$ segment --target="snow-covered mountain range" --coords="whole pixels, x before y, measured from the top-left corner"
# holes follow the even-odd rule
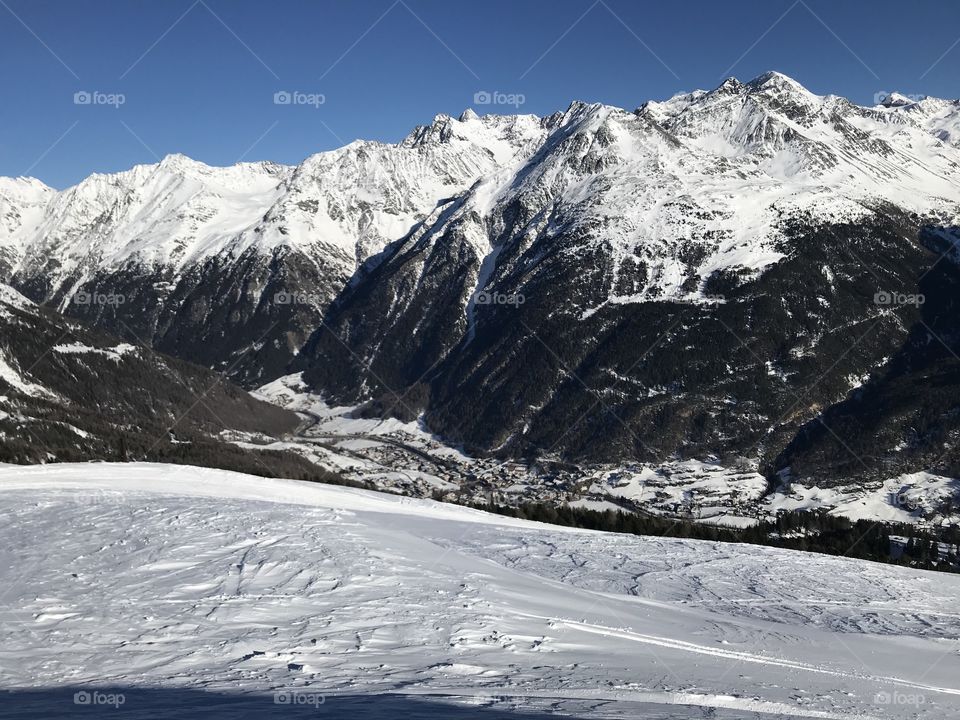
[[[134,263],[145,268],[165,267],[182,270],[215,256],[237,257],[252,247],[266,253],[281,244],[307,254],[339,254],[357,262],[381,250],[389,242],[403,236],[442,199],[459,194],[480,177],[521,154],[544,135],[536,119],[466,115],[459,121],[439,115],[431,126],[419,128],[398,145],[357,141],[340,149],[311,156],[296,168],[267,162],[211,167],[182,155],[170,155],[158,163],[111,174],[95,174],[60,193],[31,178],[3,178],[5,249],[9,272],[18,277],[45,276],[52,291],[69,296],[76,284],[89,281],[96,270],[117,270]]]
[[[159,347],[210,365],[227,366],[239,360],[241,377],[281,368],[317,323],[319,314],[345,284],[358,265],[433,213],[440,201],[463,193],[479,178],[530,153],[545,133],[537,118],[464,116],[459,121],[440,115],[430,127],[419,128],[398,145],[358,141],[340,149],[311,156],[297,167],[257,162],[216,169],[177,154],[121,173],[95,175],[59,193],[32,179],[3,179],[0,183],[0,264],[6,279],[36,300],[121,330],[121,322]],[[77,294],[100,289],[125,296],[126,302],[114,312],[73,302]]]
[[[793,439],[804,426],[869,378],[889,377],[886,364],[906,353],[903,372],[915,372],[936,345],[915,334],[921,320],[951,350],[954,264],[936,260],[953,245],[960,212],[960,101],[892,96],[873,108],[814,94],[784,75],[768,73],[746,83],[731,79],[711,91],[695,91],[631,110],[578,102],[551,116],[439,116],[397,144],[359,142],[312,156],[296,168],[261,162],[214,169],[179,155],[113,175],[95,175],[59,193],[31,179],[0,180],[0,260],[5,279],[30,298],[100,325],[124,339],[142,338],[160,350],[224,370],[251,387],[298,369],[314,389],[344,403],[374,399],[393,412],[420,415],[441,435],[478,451],[612,459],[736,454],[764,458],[774,470],[797,464],[782,452],[812,452]],[[882,305],[881,294],[930,296],[927,304]],[[123,298],[107,305],[89,300],[99,297]]]
[[[730,79],[711,92],[696,92],[629,111],[576,103],[566,112],[543,120],[550,132],[532,157],[479,182],[435,223],[421,226],[343,291],[299,359],[307,381],[344,402],[383,397],[383,405],[425,415],[429,427],[473,450],[535,456],[556,452],[570,459],[610,460],[743,455],[761,459],[769,471],[799,467],[781,452],[798,431],[870,378],[886,376],[887,361],[908,354],[901,367],[916,369],[953,342],[952,305],[957,285],[956,266],[938,259],[953,243],[960,198],[957,132],[960,103],[933,99],[863,108],[840,98],[815,96],[787,77],[772,72],[745,84]],[[941,441],[952,433],[952,422],[917,418],[914,406],[889,427],[890,443],[872,456]],[[938,441],[902,437],[917,423],[938,425]],[[925,340],[912,332],[920,321],[943,341]],[[865,462],[846,462],[844,474],[866,473]],[[938,408],[937,417],[952,418],[953,406]],[[883,300],[891,295],[908,300],[893,306]]]
[[[362,141],[309,157],[297,168],[262,162],[215,169],[177,154],[121,173],[95,175],[59,193],[33,179],[0,180],[0,270],[33,299],[89,316],[104,314],[69,306],[76,292],[115,285],[138,297],[121,312],[157,344],[190,355],[178,328],[222,303],[232,303],[242,318],[222,320],[244,345],[221,337],[217,353],[193,351],[199,361],[227,364],[258,341],[242,331],[249,324],[259,329],[276,294],[290,292],[308,318],[284,318],[291,335],[267,333],[291,355],[304,333],[362,263],[413,232],[441,238],[448,230],[463,236],[481,266],[477,287],[511,270],[506,255],[602,251],[611,266],[586,313],[601,306],[664,298],[697,298],[711,272],[733,268],[757,271],[783,256],[773,245],[782,217],[805,212],[830,220],[858,220],[885,202],[921,215],[954,219],[959,199],[955,174],[960,155],[960,104],[931,98],[912,103],[893,95],[884,105],[865,109],[836,96],[816,96],[782,74],[770,73],[744,84],[732,79],[710,92],[698,91],[628,111],[603,105],[578,103],[550,117],[477,115],[468,109],[458,120],[441,114],[396,145]],[[555,247],[560,234],[577,236],[573,247]],[[216,284],[216,297],[204,290]]]

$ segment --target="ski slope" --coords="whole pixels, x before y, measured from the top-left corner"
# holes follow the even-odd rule
[[[154,464],[64,464],[0,468],[0,681],[0,717],[101,717],[523,718],[544,715],[586,718],[960,718],[960,577],[760,547],[595,533],[514,520],[430,501],[197,468]],[[76,705],[75,692],[104,701],[113,696],[115,705]]]

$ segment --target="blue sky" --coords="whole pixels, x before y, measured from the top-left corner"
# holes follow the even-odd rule
[[[870,105],[877,93],[890,90],[955,98],[960,96],[960,3],[929,0],[908,3],[891,0],[734,0],[730,2],[647,2],[624,0],[495,0],[460,2],[445,0],[0,0],[0,54],[4,100],[0,105],[0,175],[33,175],[60,189],[92,173],[116,171],[177,151],[214,165],[265,159],[295,164],[309,154],[361,138],[396,141],[438,113],[458,114],[471,105],[479,111],[513,112],[509,104],[474,105],[477,92],[498,92],[502,101],[524,100],[519,111],[545,114],[565,107],[574,99],[603,102],[629,108],[685,90],[714,87],[728,74],[746,80],[772,68],[787,73],[817,93],[836,93]],[[298,93],[288,105],[273,102],[277,92]],[[77,105],[75,94],[86,92],[90,103]]]

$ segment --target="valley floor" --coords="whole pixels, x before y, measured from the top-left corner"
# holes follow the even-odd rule
[[[954,510],[944,512],[949,498],[960,498],[960,480],[927,472],[914,472],[869,483],[861,481],[829,487],[783,486],[769,493],[767,480],[756,469],[756,460],[744,459],[740,467],[728,467],[713,459],[670,460],[657,464],[643,463],[581,467],[559,462],[540,462],[534,467],[490,457],[471,457],[448,445],[414,422],[358,417],[358,407],[332,407],[306,390],[298,373],[265,384],[254,395],[299,414],[303,421],[295,433],[281,440],[227,432],[224,437],[245,448],[284,450],[298,453],[319,466],[375,488],[417,497],[439,497],[446,500],[484,504],[491,500],[506,507],[535,501],[590,509],[635,511],[738,529],[774,519],[783,511],[820,510],[851,519],[932,527],[960,523],[960,504],[953,502]]]
[[[208,717],[519,718],[549,714],[587,718],[957,718],[960,714],[960,577],[763,547],[596,533],[535,524],[438,503],[337,487],[259,478],[206,469],[146,464],[67,464],[0,468],[0,718],[102,717],[125,718]]]

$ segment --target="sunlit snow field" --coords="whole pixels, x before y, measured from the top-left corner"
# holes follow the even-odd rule
[[[213,470],[157,465],[66,465],[0,468],[0,686],[0,717],[110,717],[519,718],[551,714],[587,718],[960,718],[960,577],[763,547],[595,533],[524,522],[447,505],[344,488],[264,479]]]

